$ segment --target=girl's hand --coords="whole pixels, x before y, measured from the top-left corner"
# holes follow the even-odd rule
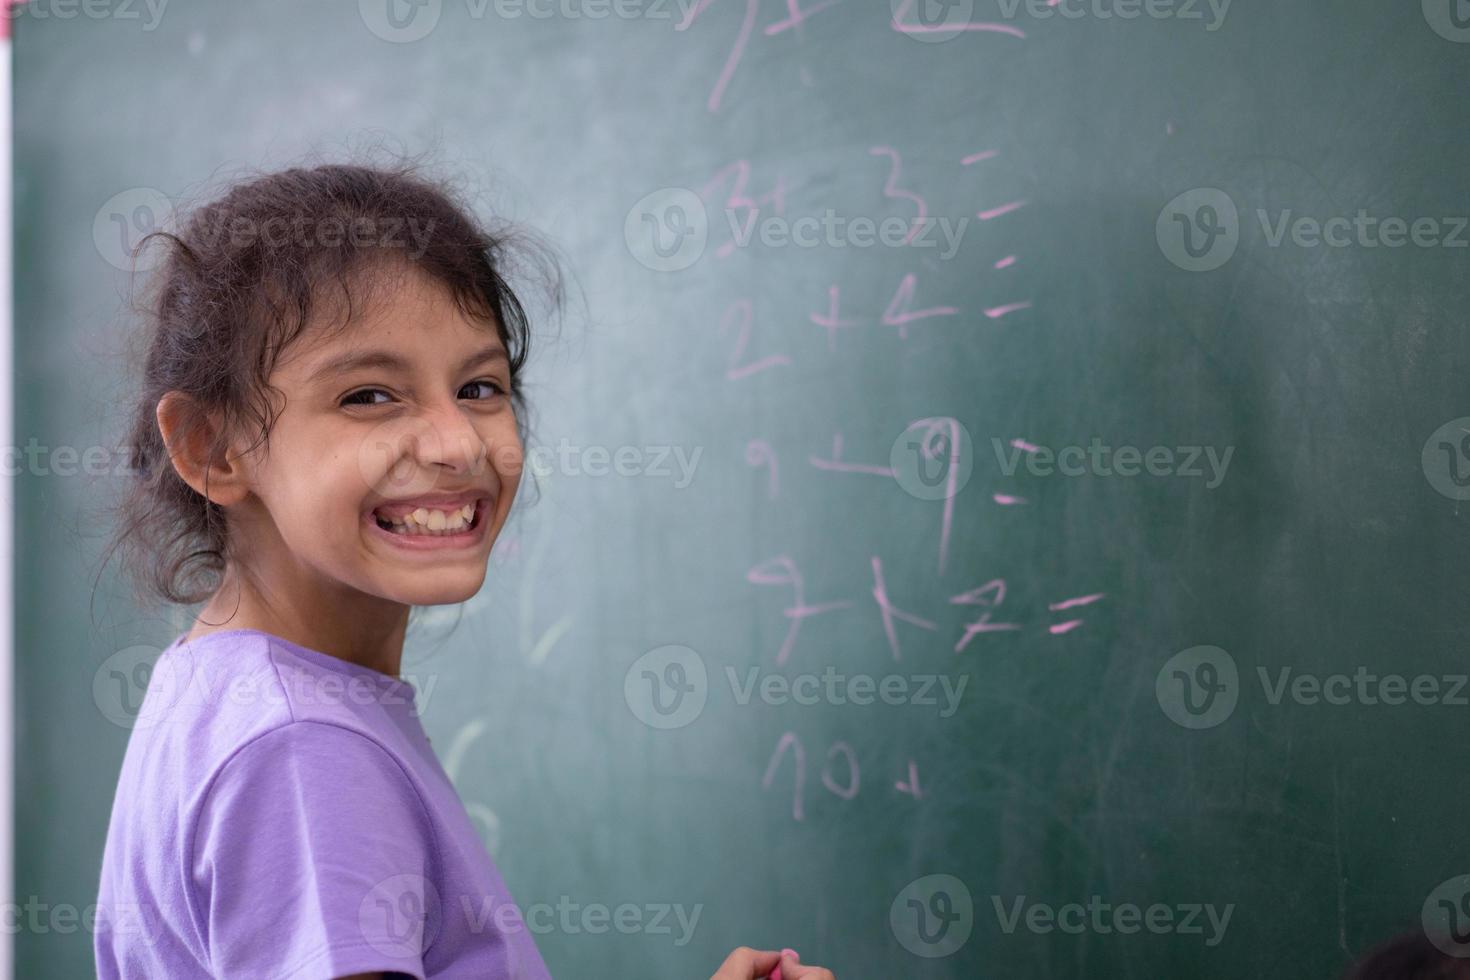
[[[800,964],[794,955],[788,954],[783,957],[781,951],[760,951],[740,946],[729,955],[711,980],[762,980],[779,966],[782,980],[836,980],[832,972],[817,966]]]

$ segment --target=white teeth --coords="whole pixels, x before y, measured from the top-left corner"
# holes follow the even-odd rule
[[[389,521],[392,532],[410,535],[429,535],[440,536],[462,532],[471,524],[475,511],[475,504],[471,502],[456,510],[446,511],[421,507],[399,518],[390,520],[375,515],[379,521]]]

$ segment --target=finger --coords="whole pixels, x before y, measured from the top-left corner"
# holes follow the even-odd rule
[[[768,975],[781,961],[781,952],[755,950],[748,947],[740,947],[732,951],[711,980],[757,980]]]

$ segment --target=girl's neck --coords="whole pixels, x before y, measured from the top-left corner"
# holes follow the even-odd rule
[[[211,598],[200,612],[187,635],[190,641],[211,633],[231,630],[250,629],[266,632],[301,646],[324,653],[397,677],[400,669],[408,612],[408,606],[393,604],[390,608],[379,600],[371,609],[335,609],[336,604],[318,603],[266,602],[251,588],[227,581]]]

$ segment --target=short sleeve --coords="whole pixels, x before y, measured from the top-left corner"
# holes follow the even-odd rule
[[[244,744],[221,768],[199,808],[190,855],[194,896],[213,974],[222,977],[269,977],[278,980],[323,980],[378,970],[425,978],[422,954],[431,914],[437,916],[432,831],[423,801],[396,759],[371,737],[335,724],[297,720]]]

